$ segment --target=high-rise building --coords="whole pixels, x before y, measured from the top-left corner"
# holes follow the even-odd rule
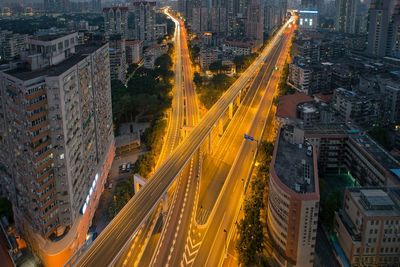
[[[44,8],[46,12],[64,12],[68,11],[69,4],[69,0],[44,0]]]
[[[352,34],[356,33],[356,12],[358,0],[336,0],[336,17],[335,24],[336,30],[340,32]]]
[[[151,45],[156,42],[155,31],[155,23],[156,17],[155,13],[156,1],[142,0],[134,0],[131,7],[134,17],[134,26],[135,26],[133,38],[138,39],[143,41],[145,46]]]
[[[400,188],[346,188],[342,209],[335,213],[335,230],[338,241],[346,257],[348,266],[398,266],[400,261],[400,239],[399,235],[400,229],[400,209],[399,205],[400,201]]]
[[[207,31],[209,31],[209,9],[205,7],[197,7],[192,9],[192,20],[191,27],[192,31],[199,34],[200,33]]]
[[[279,248],[273,253],[274,259],[278,262],[280,266],[297,266],[301,267],[314,266],[314,255],[319,208],[319,183],[317,161],[317,156],[313,147],[302,140],[298,143],[290,141],[286,136],[285,132],[281,130],[278,136],[270,168],[269,195],[267,210],[267,225],[272,241]]]
[[[12,203],[17,227],[29,242],[36,254],[40,256],[45,266],[63,266],[73,253],[77,251],[84,242],[106,180],[114,155],[114,140],[112,123],[110,74],[108,44],[77,46],[77,33],[63,35],[41,36],[29,41],[30,52],[26,57],[24,67],[0,73],[0,86],[2,107],[0,149],[0,162],[7,175],[0,175],[2,189]]]
[[[388,38],[388,48],[387,55],[392,57],[399,58],[400,58],[400,3],[399,1],[395,7],[395,9],[389,29]]]
[[[115,7],[108,8],[110,7],[104,8],[103,9],[103,14],[105,25],[105,31],[106,35],[119,34],[121,34],[124,38],[128,38],[128,14],[129,10],[128,7],[121,7],[115,6]]]
[[[91,7],[92,11],[97,12],[101,11],[101,0],[91,0]]]
[[[127,40],[125,41],[126,53],[126,60],[128,64],[137,64],[142,60],[143,56],[143,41],[137,40]]]
[[[110,36],[109,41],[109,46],[110,68],[110,74],[111,80],[118,80],[125,84],[126,79],[127,67],[126,49],[125,40],[122,35],[115,34]]]
[[[399,0],[375,0],[371,3],[369,11],[368,34],[368,38],[367,53],[373,56],[378,57],[391,56],[392,52],[390,48],[392,47],[391,42],[397,38],[396,34],[392,34],[400,31],[398,27],[398,20],[395,11],[399,10],[396,8],[399,4]],[[397,29],[392,27],[396,27],[397,24]]]
[[[212,32],[218,36],[224,36],[227,32],[227,13],[226,8],[218,7],[214,7],[210,8],[210,31]]]
[[[264,13],[263,2],[260,0],[250,0],[247,7],[246,33],[246,37],[255,42],[257,47],[261,47],[262,43],[263,43],[264,21]]]
[[[268,35],[273,32],[281,25],[282,25],[286,17],[287,7],[287,0],[265,0],[264,3],[264,32]]]

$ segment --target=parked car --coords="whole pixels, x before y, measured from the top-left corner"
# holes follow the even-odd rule
[[[127,164],[126,163],[122,163],[124,164],[120,165],[119,169],[121,173],[127,172],[128,171],[127,168]]]

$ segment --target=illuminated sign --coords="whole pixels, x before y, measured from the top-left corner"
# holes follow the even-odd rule
[[[99,174],[97,173],[95,176],[95,177],[89,190],[88,195],[87,195],[84,203],[81,209],[81,213],[82,215],[85,214],[87,207],[88,206],[92,195],[94,191],[97,184],[98,178],[99,178]]]
[[[304,10],[300,10],[299,13],[302,14],[318,14],[318,11],[314,11]]]

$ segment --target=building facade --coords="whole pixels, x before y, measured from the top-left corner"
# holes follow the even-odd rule
[[[348,262],[352,266],[398,266],[400,262],[400,210],[399,205],[400,201],[399,197],[400,193],[399,188],[346,188],[342,209],[335,213],[335,230],[339,244],[343,250]]]
[[[120,34],[117,34],[110,36],[109,43],[110,70],[111,80],[118,80],[125,84],[126,78],[127,68],[126,45],[125,40]]]
[[[264,40],[264,13],[263,2],[260,0],[251,0],[247,8],[247,12],[246,31],[245,33],[247,38],[254,42],[259,49],[262,45]]]
[[[26,57],[27,67],[1,73],[0,85],[3,109],[0,157],[1,164],[6,168],[10,180],[4,181],[6,195],[13,204],[16,226],[25,236],[34,251],[39,255],[46,266],[62,266],[86,240],[86,235],[96,208],[114,156],[114,140],[112,123],[110,75],[108,45],[76,46],[77,40],[76,33],[63,36],[45,36],[29,41],[31,54]]]
[[[139,0],[133,0],[131,7],[131,11],[134,17],[134,34],[133,38],[143,41],[145,46],[152,45],[157,41],[155,33],[155,26],[156,18],[155,11],[156,3],[155,1]]]
[[[17,34],[10,31],[0,31],[0,61],[6,61],[14,59],[17,57],[21,56],[22,52],[23,52],[27,49],[29,36],[25,34]]]
[[[124,38],[128,38],[128,11],[129,13],[128,7],[122,7],[114,6],[116,7],[104,8],[103,9],[103,14],[105,25],[105,32],[107,36],[114,34],[121,34]]]
[[[397,0],[375,0],[371,2],[369,13],[367,53],[376,57],[393,56],[398,58],[398,52],[399,44],[395,42],[399,40],[400,30],[400,23],[399,19],[400,9],[400,2]]]
[[[128,64],[137,64],[142,60],[143,56],[143,41],[137,40],[127,40],[125,41],[126,53],[126,60]]]
[[[286,137],[283,128],[278,136],[270,168],[269,196],[267,216],[267,226],[274,245],[277,249],[273,256],[280,266],[314,266],[314,256],[319,208],[319,183],[317,162],[317,158],[311,145],[302,142],[298,143]]]
[[[337,31],[345,33],[354,34],[356,33],[356,13],[358,1],[354,0],[336,0],[336,14],[335,27]]]

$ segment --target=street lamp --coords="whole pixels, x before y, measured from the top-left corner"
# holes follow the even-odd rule
[[[228,251],[227,238],[227,234],[228,234],[226,229],[224,229],[225,237],[225,259],[227,257]]]

